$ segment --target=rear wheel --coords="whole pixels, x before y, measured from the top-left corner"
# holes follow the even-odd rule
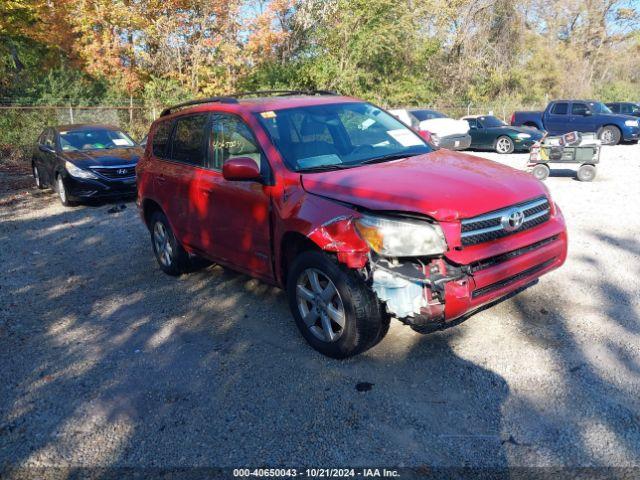
[[[36,164],[32,164],[32,170],[36,187],[39,189],[44,189],[44,185],[43,185],[39,170]]]
[[[153,249],[157,262],[162,270],[169,275],[177,276],[187,271],[189,263],[187,253],[177,240],[164,213],[157,211],[152,215],[150,225],[149,223]]]
[[[617,145],[620,141],[622,136],[620,130],[615,126],[611,125],[607,125],[600,130],[598,136],[601,141],[603,145]]]
[[[360,353],[372,347],[382,339],[388,330],[389,318],[383,311],[380,303],[374,293],[355,272],[339,264],[322,252],[306,251],[295,257],[287,278],[287,294],[291,311],[303,336],[312,347],[325,355],[335,358],[346,358]]]
[[[541,181],[543,181],[547,178],[549,177],[550,172],[550,168],[546,165],[538,164],[532,169],[532,173],[535,178]]]
[[[583,165],[579,167],[577,173],[577,177],[579,181],[588,182],[593,181],[596,175],[596,167],[592,165]]]
[[[506,136],[501,136],[496,140],[495,149],[497,153],[502,154],[509,154],[513,152],[515,147],[514,143],[512,139]]]

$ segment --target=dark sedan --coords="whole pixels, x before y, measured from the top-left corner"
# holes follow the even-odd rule
[[[485,149],[494,150],[498,153],[503,154],[507,154],[517,151],[529,151],[532,145],[543,137],[544,133],[534,128],[509,126],[504,122],[496,117],[491,115],[485,115],[481,116],[471,116],[463,117],[469,124],[470,129],[469,132],[472,138],[471,149]]]
[[[116,127],[91,124],[77,124],[46,128],[39,137],[37,147],[34,151],[32,159],[33,173],[37,188],[53,187],[58,193],[61,203],[65,206],[88,199],[109,198],[128,196],[136,194],[136,179],[135,168],[143,150],[125,133]]]

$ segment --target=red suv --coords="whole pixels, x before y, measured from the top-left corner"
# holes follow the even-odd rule
[[[172,276],[188,271],[199,256],[285,288],[291,310],[302,335],[318,352],[341,359],[365,351],[385,337],[391,316],[421,332],[434,332],[532,284],[543,274],[562,265],[567,255],[567,236],[563,216],[544,185],[530,175],[484,159],[433,147],[410,128],[378,107],[356,99],[335,95],[292,92],[288,95],[249,97],[221,97],[191,102],[165,110],[151,128],[145,154],[137,165],[138,203],[161,269]]]

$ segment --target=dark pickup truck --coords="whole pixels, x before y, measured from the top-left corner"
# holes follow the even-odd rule
[[[547,131],[552,135],[560,135],[573,131],[597,133],[599,139],[606,145],[614,145],[622,141],[638,141],[640,134],[639,120],[631,115],[615,114],[604,104],[596,101],[574,100],[559,100],[550,102],[544,112],[515,112],[511,118],[511,126],[527,126]]]

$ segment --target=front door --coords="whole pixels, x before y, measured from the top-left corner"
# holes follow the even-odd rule
[[[217,113],[212,116],[209,140],[208,165],[207,172],[200,173],[197,182],[197,190],[207,197],[206,221],[199,223],[200,231],[199,236],[203,240],[202,247],[210,257],[220,260],[239,270],[264,278],[272,278],[270,231],[270,187],[263,182],[255,181],[228,181],[222,177],[222,165],[231,157],[249,157],[259,165],[264,178],[269,177],[269,166],[250,129],[238,116],[227,114]]]
[[[593,117],[592,113],[588,105],[582,102],[573,102],[571,108],[571,115],[570,119],[571,125],[571,130],[581,132],[596,132],[597,129]]]
[[[559,102],[552,105],[551,109],[548,112],[544,114],[544,127],[551,135],[567,133],[570,129],[569,104],[566,102]]]

